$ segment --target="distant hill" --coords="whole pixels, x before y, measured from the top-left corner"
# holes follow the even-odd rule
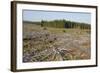
[[[23,21],[23,23],[30,24],[40,24],[42,22],[37,22],[27,21]]]

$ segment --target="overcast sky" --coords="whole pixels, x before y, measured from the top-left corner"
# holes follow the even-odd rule
[[[48,20],[48,21],[55,20],[63,19],[73,21],[85,23],[91,24],[91,14],[90,13],[76,12],[65,12],[57,11],[59,12],[53,11],[43,11],[29,10],[23,10],[23,20],[26,21],[35,21]]]

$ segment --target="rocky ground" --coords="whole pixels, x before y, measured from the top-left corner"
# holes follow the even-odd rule
[[[37,29],[36,31],[34,27],[29,28],[31,30],[28,30],[28,28],[29,27],[24,27],[23,42],[23,62],[35,62],[50,61],[57,61],[72,60],[77,60],[90,59],[91,55],[89,54],[91,54],[90,50],[91,52],[90,39],[90,33],[86,32],[86,31],[74,30],[72,28],[71,32],[67,32],[67,30],[63,31],[61,32],[63,33],[59,33],[51,32],[47,27],[46,29],[42,28],[37,28]]]

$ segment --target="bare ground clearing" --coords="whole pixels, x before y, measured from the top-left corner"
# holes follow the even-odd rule
[[[58,28],[42,27],[37,25],[25,24],[23,27],[23,62],[35,62],[52,61],[57,61],[74,60],[79,60],[90,59],[91,57],[91,44],[90,46],[91,38],[90,33],[87,32],[91,30],[89,30],[83,29],[85,30],[78,29],[74,29]]]

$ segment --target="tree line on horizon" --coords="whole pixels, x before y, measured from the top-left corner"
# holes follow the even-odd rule
[[[40,23],[41,27],[49,27],[62,28],[74,28],[87,29],[91,29],[91,25],[86,23],[82,23],[70,21],[64,20],[60,20],[46,21],[42,20]]]
[[[28,23],[40,25],[42,27],[48,27],[61,28],[74,28],[87,29],[91,29],[91,25],[87,23],[82,23],[71,21],[66,20],[62,19],[64,20],[55,20],[49,21],[43,20],[40,22],[34,22],[28,21],[24,21],[24,23]]]

